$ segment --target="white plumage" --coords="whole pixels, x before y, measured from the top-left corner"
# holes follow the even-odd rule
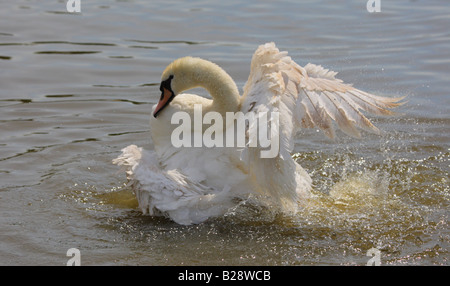
[[[361,91],[335,78],[337,73],[312,64],[302,67],[297,64],[284,52],[280,52],[272,42],[259,47],[252,58],[250,75],[244,87],[244,95],[240,96],[237,87],[229,75],[215,64],[201,59],[188,57],[179,59],[170,64],[163,73],[161,86],[162,96],[159,104],[153,107],[154,117],[150,117],[151,134],[155,148],[153,153],[133,145],[126,147],[114,163],[127,167],[128,179],[132,182],[141,210],[152,215],[166,215],[179,224],[201,223],[210,217],[223,215],[240,201],[245,200],[250,196],[264,206],[287,213],[295,213],[299,203],[307,199],[311,186],[311,178],[290,155],[294,147],[294,138],[300,128],[319,127],[328,137],[334,137],[333,120],[344,133],[360,138],[359,128],[376,134],[380,132],[360,111],[383,115],[393,114],[388,109],[400,105],[401,98],[389,98],[377,96]],[[279,154],[273,158],[261,158],[260,147],[233,148],[207,147],[175,148],[171,143],[171,134],[176,126],[171,124],[172,115],[181,110],[193,115],[194,104],[202,104],[203,112],[216,111],[222,114],[240,111],[244,113],[279,112]],[[180,94],[180,92],[198,86],[206,88],[212,96],[213,100],[190,94]],[[169,100],[167,94],[173,94]]]

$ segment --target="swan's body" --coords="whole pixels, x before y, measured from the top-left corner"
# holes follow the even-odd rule
[[[239,95],[237,86],[228,74],[215,64],[202,59],[188,57],[179,59],[170,64],[163,73],[161,87],[162,95],[158,104],[154,106],[150,123],[155,152],[147,152],[133,145],[127,147],[114,163],[128,167],[128,177],[133,183],[139,205],[144,213],[167,215],[176,222],[182,224],[200,223],[210,217],[222,215],[239,201],[253,197],[261,204],[289,213],[295,213],[298,203],[306,199],[311,188],[311,178],[290,155],[294,146],[294,137],[299,128],[319,127],[329,138],[334,136],[332,120],[347,134],[360,137],[357,127],[376,133],[380,132],[359,110],[363,110],[376,114],[392,114],[388,109],[398,106],[400,98],[388,98],[372,95],[356,89],[335,78],[336,73],[312,64],[302,67],[297,64],[284,52],[280,52],[272,42],[259,47],[253,56],[249,78],[244,88],[243,96]],[[273,158],[261,158],[260,147],[230,148],[209,148],[205,147],[175,148],[171,142],[171,134],[177,126],[170,123],[172,116],[181,110],[193,116],[195,104],[200,104],[204,114],[214,111],[224,115],[228,112],[279,112],[279,154]],[[190,94],[180,94],[181,92],[199,86],[204,87],[212,96],[212,100]]]

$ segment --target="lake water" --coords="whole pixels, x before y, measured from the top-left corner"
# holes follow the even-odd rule
[[[0,1],[0,265],[66,265],[68,248],[79,248],[82,265],[365,265],[370,258],[366,254],[371,247],[380,250],[381,265],[448,265],[450,235],[448,221],[449,210],[450,106],[450,7],[447,0],[381,1],[381,13],[368,13],[365,1],[143,1],[81,1],[81,13],[66,12],[66,1]],[[161,72],[173,59],[188,55],[203,57],[219,64],[233,77],[241,90],[248,76],[251,57],[257,46],[272,40],[302,66],[311,62],[339,72],[338,77],[365,91],[388,96],[408,96],[406,104],[397,110],[402,114],[387,118],[369,117],[385,132],[382,136],[366,135],[360,141],[341,134],[334,142],[315,130],[305,130],[298,136],[295,157],[314,179],[314,197],[295,217],[281,216],[244,205],[229,212],[226,216],[192,226],[180,226],[166,219],[142,216],[124,174],[110,162],[128,145],[135,144],[152,150],[148,124],[151,107],[160,98],[159,85]]]

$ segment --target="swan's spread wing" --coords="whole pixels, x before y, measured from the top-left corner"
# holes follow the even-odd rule
[[[361,135],[357,127],[373,133],[380,134],[379,129],[372,124],[361,112],[361,110],[374,114],[381,115],[391,115],[394,113],[389,108],[394,108],[402,104],[398,102],[404,98],[390,98],[373,95],[357,89],[348,84],[343,83],[342,80],[335,78],[336,73],[313,64],[307,64],[304,68],[306,74],[300,81],[298,85],[299,89],[299,103],[300,111],[297,118],[300,120],[301,126],[306,128],[316,126],[323,130],[328,137],[334,137],[334,132],[333,127],[330,121],[334,120],[342,131],[351,136],[360,138]]]
[[[350,136],[361,137],[358,128],[375,133],[379,133],[378,129],[362,114],[360,110],[379,115],[387,115],[394,114],[389,109],[402,105],[398,102],[404,98],[391,98],[376,96],[357,89],[335,77],[337,73],[313,64],[308,64],[304,67],[300,66],[287,56],[287,52],[280,52],[272,42],[259,47],[255,53],[252,60],[250,76],[244,88],[244,101],[242,107],[243,112],[263,110],[278,111],[280,115],[281,137],[283,141],[282,147],[289,151],[293,148],[292,139],[299,127],[308,128],[318,127],[328,136],[332,139],[335,135],[332,121],[336,122],[339,128]]]
[[[148,213],[152,215],[161,214],[168,216],[177,223],[187,225],[194,223],[200,223],[212,216],[222,215],[229,208],[233,205],[227,189],[218,192],[207,186],[191,180],[177,170],[164,170],[159,167],[159,162],[155,153],[146,151],[134,145],[130,145],[122,150],[122,154],[112,162],[120,166],[124,166],[127,170],[127,176],[136,194],[140,208],[144,214]]]
[[[280,52],[272,42],[259,47],[252,58],[250,75],[244,89],[243,102],[241,108],[241,112],[279,112],[279,127],[280,149],[279,156],[270,160],[258,158],[258,152],[249,148],[244,149],[245,160],[252,166],[254,178],[264,192],[271,196],[296,197],[293,193],[289,191],[289,186],[295,184],[291,158],[290,154],[294,146],[294,136],[300,127],[306,128],[319,127],[328,137],[334,137],[333,120],[346,133],[356,137],[360,136],[358,128],[377,133],[380,131],[361,113],[361,110],[376,114],[392,114],[388,109],[398,106],[400,98],[388,98],[376,96],[359,90],[335,78],[336,73],[325,69],[320,66],[309,64],[304,67],[300,66],[287,56],[287,52]],[[277,178],[280,185],[277,193],[273,193],[272,186],[266,187],[270,182],[264,178],[268,177]]]

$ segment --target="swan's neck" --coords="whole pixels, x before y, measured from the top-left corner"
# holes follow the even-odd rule
[[[188,89],[196,87],[203,87],[208,91],[213,99],[211,109],[220,113],[225,114],[225,112],[237,112],[240,108],[240,97],[238,88],[233,80],[224,70],[214,63],[198,58],[186,58],[190,69],[184,73],[183,76],[185,84],[183,89]]]
[[[236,112],[240,110],[240,97],[238,89],[236,85],[229,75],[224,72],[223,77],[216,77],[215,82],[206,84],[205,83],[204,87],[210,94],[213,99],[213,103],[212,106],[213,110],[217,111],[221,113],[230,112]]]

